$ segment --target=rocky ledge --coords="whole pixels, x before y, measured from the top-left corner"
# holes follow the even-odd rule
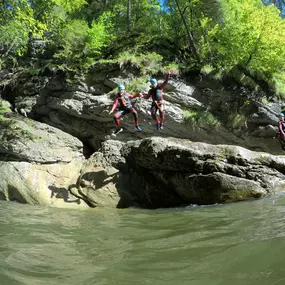
[[[37,122],[13,113],[7,113],[6,116],[0,116],[0,200],[16,201],[22,203],[49,205],[61,207],[80,206],[86,206],[83,200],[71,195],[68,190],[69,186],[75,183],[82,167],[85,161],[83,154],[83,145],[79,140],[57,129],[42,123]]]
[[[226,203],[246,200],[263,197],[269,194],[285,190],[285,158],[264,153],[253,152],[241,147],[224,145],[214,145],[181,139],[153,137],[124,143],[112,140],[106,141],[99,152],[94,153],[85,165],[75,187],[71,188],[71,192],[80,197],[93,207],[111,205],[115,207],[125,207],[132,206],[148,208],[173,207],[192,204],[206,205],[204,204]]]
[[[115,127],[112,116],[108,114],[114,100],[118,84],[124,82],[128,89],[141,81],[141,91],[147,91],[149,87],[148,78],[132,65],[109,64],[94,65],[84,78],[74,77],[71,83],[64,73],[49,74],[43,73],[31,78],[27,73],[18,71],[17,76],[13,73],[0,71],[0,100],[4,99],[0,105],[0,199],[25,203],[57,206],[62,207],[94,207],[103,206],[124,208],[132,206],[147,208],[173,207],[191,204],[209,204],[233,202],[262,197],[272,193],[284,190],[285,157],[277,155],[284,153],[276,139],[278,114],[284,109],[283,102],[271,101],[261,92],[252,92],[242,87],[238,88],[228,87],[208,77],[192,74],[185,74],[171,77],[164,91],[166,114],[166,123],[163,131],[157,131],[150,116],[150,101],[137,98],[133,100],[143,132],[136,132],[132,116],[125,116],[122,121],[124,132],[115,137],[111,135]],[[157,74],[158,80],[162,82],[164,74]],[[3,106],[3,102],[7,103],[11,108]]]
[[[132,87],[135,91],[149,91],[149,77],[145,75],[137,68],[131,64],[108,63],[94,65],[86,75],[79,78],[75,77],[71,80],[67,80],[66,74],[60,72],[47,75],[45,73],[35,76],[19,71],[18,73],[0,72],[0,96],[10,102],[13,110],[36,121],[40,121],[63,131],[79,139],[94,151],[99,149],[102,142],[109,138],[115,127],[112,115],[108,114],[114,100],[118,84],[122,83],[126,84],[128,93]],[[195,74],[172,75],[164,90],[166,118],[164,131],[159,133],[160,137],[172,137],[213,144],[219,144],[238,145],[256,151],[262,151],[278,155],[283,153],[278,141],[273,139],[277,131],[278,114],[285,108],[282,100],[273,102],[268,95],[232,85],[228,86],[207,76],[202,76]],[[143,135],[137,132],[131,115],[123,117],[122,124],[125,134],[116,139],[124,142],[158,135],[150,114],[151,101],[136,97],[132,102],[139,115],[139,122],[143,130]],[[165,78],[165,74],[157,74],[158,81],[162,83]]]
[[[28,119],[12,113],[7,113],[0,121],[0,153],[1,159],[0,170],[0,199],[25,203],[57,206],[62,207],[94,207],[103,206],[124,208],[133,206],[147,208],[173,207],[194,204],[200,205],[241,201],[265,196],[271,193],[285,190],[285,156],[277,156],[266,153],[254,152],[241,147],[230,145],[215,145],[183,139],[154,137],[124,142],[116,140],[108,140],[103,143],[100,149],[89,158],[85,158],[83,144],[77,139],[70,135],[48,125]]]

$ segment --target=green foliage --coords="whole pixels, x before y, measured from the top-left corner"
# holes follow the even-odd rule
[[[270,75],[283,67],[285,62],[285,39],[283,35],[285,23],[279,16],[279,11],[273,6],[263,6],[260,0],[246,0],[242,1],[236,0],[231,0],[227,1],[221,1],[223,17],[223,22],[215,25],[213,30],[207,34],[207,39],[211,48],[214,64],[219,67],[222,66],[229,66],[242,65],[252,71],[261,71]]]
[[[281,73],[276,73],[274,74],[271,82],[272,88],[276,93],[277,98],[281,100],[284,100],[285,98],[285,72],[283,71],[279,72]]]
[[[0,128],[2,136],[2,138],[6,140],[7,141],[11,141],[16,140],[22,138],[35,141],[41,139],[41,138],[34,135],[30,130],[26,129],[24,129],[17,124],[17,120],[8,117],[4,117],[0,115]]]
[[[7,117],[4,116],[5,113],[10,112],[12,111],[4,105],[2,100],[0,111],[0,132],[2,136],[2,138],[4,138],[8,141],[14,138],[14,136],[13,134],[15,129],[16,123],[16,122],[14,119]]]
[[[247,127],[247,117],[242,113],[233,113],[229,115],[229,122],[231,122],[231,126],[235,129],[242,129]]]
[[[140,68],[143,74],[156,73],[161,70],[162,64],[162,56],[156,53],[136,54],[130,53],[128,51],[121,53],[117,59],[115,61],[120,63],[122,65],[129,63]]]
[[[19,1],[19,5],[13,5],[14,1],[12,4],[14,8],[14,16],[6,20],[0,28],[0,44],[6,48],[3,59],[11,54],[13,56],[19,56],[23,55],[27,48],[28,37],[30,32],[35,34],[36,30],[36,22],[33,17],[33,12],[29,5],[23,1]]]
[[[185,123],[191,125],[195,130],[195,128],[199,128],[203,126],[209,126],[218,127],[221,125],[220,121],[213,116],[210,112],[206,111],[193,110],[189,109],[185,109],[184,111],[183,109],[183,119]]]
[[[112,40],[113,36],[111,32],[112,30],[112,24],[108,22],[109,16],[110,18],[110,13],[104,13],[97,21],[92,22],[90,28],[86,21],[82,20],[76,20],[76,19],[68,21],[62,29],[57,36],[58,42],[62,48],[61,50],[54,55],[54,58],[60,59],[63,64],[66,68],[75,69],[73,70],[79,69],[83,70],[88,68],[94,60],[92,59],[99,55],[102,48],[108,44]]]
[[[110,21],[112,17],[111,13],[107,12],[109,13],[103,13],[96,22],[92,22],[91,27],[91,28],[87,30],[87,36],[88,34],[86,45],[87,53],[91,56],[100,54],[101,49],[109,44],[112,39],[114,38],[113,31],[113,25]]]
[[[5,140],[10,140],[15,136],[11,135],[13,134],[13,131],[12,131],[16,123],[16,121],[12,119],[8,118],[6,118],[0,115],[0,125],[1,135],[7,139]]]
[[[0,70],[4,69],[5,65],[5,60],[4,59],[0,57]]]
[[[160,34],[164,32],[164,20],[163,16],[165,13],[162,8],[160,1],[156,0],[150,1],[146,0],[136,1],[131,1],[119,0],[113,2],[112,11],[115,11],[114,18],[114,24],[118,35],[129,33],[143,32],[144,34],[153,35]],[[130,4],[130,13],[128,16],[128,6]]]
[[[88,3],[84,0],[52,0],[53,3],[57,6],[62,8],[63,9],[65,13],[71,13],[79,9],[83,6],[87,4]]]
[[[28,0],[9,0],[10,9],[6,8],[0,8],[3,12],[4,16],[0,21],[1,22],[0,31],[0,45],[3,49],[0,49],[0,66],[4,66],[7,62],[15,64],[18,58],[24,55],[27,50],[28,46],[28,42],[31,36],[34,36],[38,38],[42,38],[44,31],[47,31],[47,27],[43,22],[37,21],[34,15],[34,11],[31,4]]]
[[[77,65],[83,52],[84,54],[84,48],[87,38],[87,34],[88,26],[86,22],[81,20],[72,20],[67,23],[58,36],[58,42],[63,48],[57,53],[56,53],[54,57],[60,59],[65,62],[67,66],[73,63]]]
[[[0,117],[4,115],[5,113],[9,113],[12,112],[10,108],[10,103],[6,102],[8,101],[2,100],[0,98]]]
[[[201,73],[207,75],[216,70],[214,69],[216,68],[214,68],[210,65],[209,64],[205,64],[205,65],[201,67]]]
[[[26,53],[30,39],[36,37],[46,41],[48,47],[53,47],[52,56],[52,65],[64,70],[77,71],[86,71],[88,67],[96,61],[103,58],[124,63],[131,63],[141,69],[144,75],[171,70],[173,74],[178,74],[181,69],[201,68],[202,73],[212,75],[219,80],[237,65],[248,72],[240,80],[241,84],[255,87],[255,83],[250,81],[249,74],[268,82],[281,99],[284,95],[284,81],[283,76],[285,60],[285,39],[283,35],[285,28],[285,21],[279,17],[280,12],[274,5],[264,6],[261,0],[168,0],[163,3],[157,0],[151,1],[146,0],[136,1],[119,0],[109,1],[81,0],[9,0],[11,8],[7,9],[4,4],[0,4],[0,68],[4,68],[5,63],[14,64]],[[189,48],[189,32],[203,64],[198,65],[193,56],[193,49]],[[179,12],[178,6],[183,12],[183,18]],[[174,63],[165,62],[172,59]]]
[[[148,77],[144,76],[146,77],[142,77],[136,78],[133,80],[131,80],[127,86],[128,92],[133,93],[140,92],[143,88],[144,90],[144,88],[146,84],[147,81],[148,83]]]
[[[170,63],[164,66],[162,66],[161,71],[165,73],[171,72],[172,75],[178,75],[180,74],[180,70],[185,68],[185,66],[181,64],[174,63]]]
[[[44,68],[39,66],[29,66],[25,71],[28,75],[33,76],[38,75],[42,72]]]
[[[28,31],[25,26],[23,26],[20,22],[15,20],[8,23],[7,25],[0,27],[0,33],[1,37],[0,40],[2,45],[6,47],[7,51],[6,50],[5,56],[8,56],[10,52],[13,56],[17,55],[21,55],[25,52],[27,48],[28,36]]]
[[[10,108],[10,103],[4,100],[0,100],[0,130],[3,136],[8,141],[23,137],[27,139],[33,140],[38,139],[30,130],[21,128],[21,127],[17,125],[17,121],[11,117],[7,117],[3,116],[7,113],[11,113],[12,112]],[[33,125],[33,121],[29,119],[25,119],[25,120],[28,124],[32,126]]]
[[[36,139],[36,138],[33,134],[32,132],[27,129],[24,129],[20,130],[21,135],[25,138],[32,140]]]

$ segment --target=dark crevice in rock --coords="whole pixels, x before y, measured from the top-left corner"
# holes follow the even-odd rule
[[[7,200],[3,192],[0,192],[0,200]]]
[[[18,190],[18,189],[10,185],[9,184],[7,191],[7,199],[10,201],[14,201],[18,202],[22,204],[26,204],[28,202],[25,199]]]
[[[66,164],[70,163],[70,161],[55,160],[45,161],[37,160],[33,159],[29,159],[29,158],[20,154],[13,153],[9,152],[10,153],[5,153],[0,151],[0,164],[1,166],[1,162],[20,162],[37,163],[43,165],[50,165],[59,163]]]
[[[88,141],[82,141],[83,143],[83,155],[85,158],[86,159],[90,158],[90,157],[96,150],[90,145]]]
[[[0,161],[11,162],[17,161],[26,162],[31,162],[28,158],[24,156],[17,153],[8,152],[4,152],[0,150]]]

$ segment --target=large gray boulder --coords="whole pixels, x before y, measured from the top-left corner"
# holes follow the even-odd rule
[[[69,194],[68,187],[75,183],[85,160],[83,153],[83,145],[79,140],[59,130],[47,125],[29,119],[16,114],[8,113],[0,118],[0,190],[0,199],[12,201],[17,201],[23,203],[49,205],[61,207],[86,207],[85,202],[74,196]]]
[[[172,207],[190,204],[200,204],[198,205],[234,202],[263,197],[271,193],[285,190],[285,158],[264,153],[253,152],[243,147],[223,145],[214,145],[173,138],[166,139],[157,137],[134,141],[130,141],[124,144],[111,140],[104,143],[101,150],[93,154],[85,166],[73,191],[92,206],[105,206],[107,200],[109,206],[118,207],[135,206],[147,208]]]

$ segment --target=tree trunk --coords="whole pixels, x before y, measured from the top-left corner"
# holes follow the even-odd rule
[[[127,11],[127,17],[128,31],[132,30],[131,29],[132,24],[131,21],[131,0],[128,0]]]
[[[194,43],[194,39],[193,36],[190,31],[185,18],[181,9],[179,5],[178,0],[175,0],[176,5],[179,11],[179,13],[181,17],[183,24],[186,30],[187,35],[189,44],[189,49],[190,47],[191,52],[198,63],[200,63],[201,62],[199,54],[198,55],[197,50]]]

